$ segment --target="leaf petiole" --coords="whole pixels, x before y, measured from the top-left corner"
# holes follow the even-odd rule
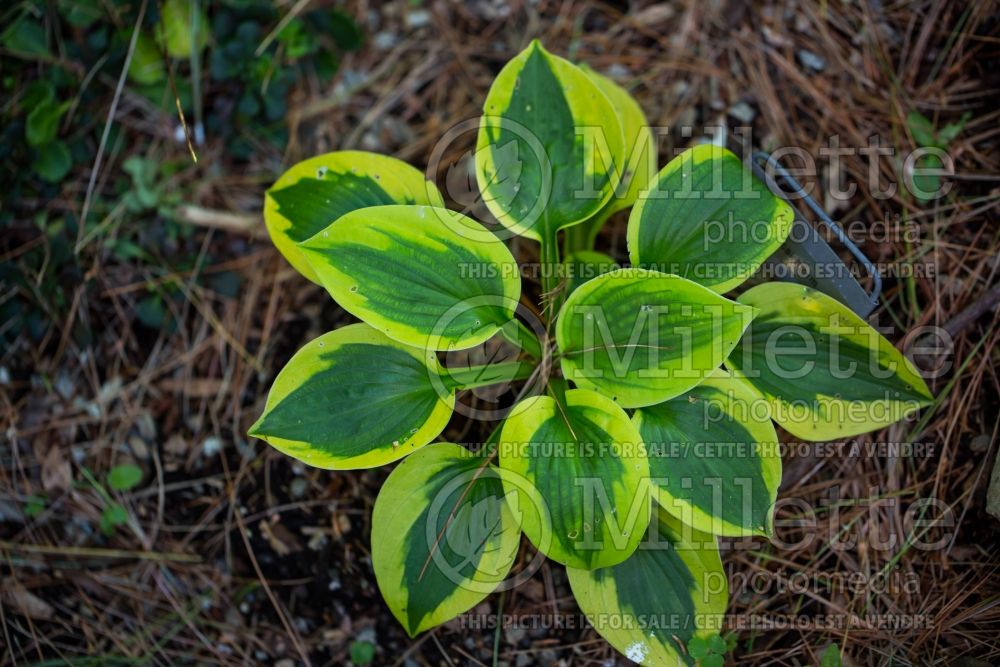
[[[561,280],[559,272],[561,263],[557,235],[559,231],[546,224],[543,228],[541,237],[540,262],[540,271],[542,287],[542,299],[548,303],[547,308],[550,313],[550,321],[554,319],[561,303],[559,291]]]
[[[536,334],[518,319],[514,318],[507,322],[500,330],[500,334],[508,341],[526,353],[534,359],[541,359],[542,355],[542,346]]]
[[[473,366],[462,368],[448,368],[444,377],[445,382],[452,387],[458,389],[468,389],[527,379],[532,373],[535,367],[533,363],[516,361]]]

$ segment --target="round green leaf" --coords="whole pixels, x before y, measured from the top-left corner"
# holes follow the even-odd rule
[[[515,233],[537,240],[551,237],[557,230],[579,222],[596,214],[610,198],[620,179],[614,166],[625,153],[623,133],[614,108],[606,95],[582,69],[548,52],[536,40],[503,68],[493,83],[484,105],[477,144],[476,165],[479,187],[488,208],[501,223]]]
[[[36,20],[30,12],[22,12],[17,16],[9,17],[5,23],[0,41],[5,48],[16,54],[27,56],[40,56],[44,58],[52,58],[46,26],[40,20]]]
[[[753,309],[726,299],[706,288],[679,277],[642,269],[630,268],[611,272],[587,282],[569,296],[556,322],[556,338],[562,355],[561,364],[564,375],[580,386],[592,388],[612,397],[624,407],[638,407],[659,403],[679,395],[709,377],[722,363],[736,344],[753,315]]]
[[[612,567],[593,570],[567,568],[569,583],[580,608],[598,633],[613,647],[634,662],[644,665],[695,665],[685,648],[692,638],[706,638],[720,630],[728,598],[728,587],[715,538],[690,528],[661,510],[651,524],[643,542],[629,559]]]
[[[829,644],[820,656],[820,667],[841,667],[842,663],[841,659],[840,650],[836,644]]]
[[[56,183],[60,181],[67,175],[73,164],[71,152],[65,142],[58,140],[41,146],[38,150],[37,155],[32,165],[33,170],[43,179],[50,183]]]
[[[687,650],[691,658],[698,660],[702,660],[710,655],[710,648],[708,639],[703,636],[693,636],[687,644]]]
[[[33,108],[27,116],[25,127],[25,137],[29,145],[36,148],[43,147],[56,139],[62,117],[71,105],[70,101],[60,102],[53,99],[47,99]]]
[[[759,309],[758,315],[725,364],[739,377],[743,377],[769,400],[773,419],[786,430],[803,440],[820,441],[844,438],[872,431],[893,423],[932,401],[930,390],[910,362],[870,325],[838,301],[813,289],[790,283],[768,283],[752,288],[738,298],[740,302]]]
[[[498,470],[482,458],[455,444],[437,443],[424,448],[401,463],[386,480],[375,503],[372,521],[372,561],[378,585],[390,609],[411,637],[465,612],[483,599],[505,579],[516,557],[520,540],[520,530],[507,502]]]
[[[400,342],[428,349],[466,349],[487,340],[512,319],[520,294],[520,277],[515,260],[505,245],[482,226],[463,215],[439,207],[394,205],[361,209],[348,213],[300,246],[324,286],[343,308]]]
[[[424,351],[398,343],[365,324],[355,324],[321,335],[299,350],[277,376],[268,396],[263,414],[251,428],[248,434],[264,440],[280,451],[313,466],[328,469],[370,468],[394,461],[430,442],[442,431],[451,416],[455,399],[454,393],[442,394],[441,368],[433,351]]]
[[[162,6],[161,22],[162,37],[165,42],[167,53],[174,58],[188,58],[196,50],[200,52],[208,43],[208,38],[211,28],[204,10],[195,11],[196,7],[193,0],[165,0]]]
[[[651,513],[646,480],[649,469],[640,435],[621,408],[608,398],[583,388],[565,392],[565,406],[548,396],[532,397],[518,404],[507,419],[501,434],[500,465],[512,477],[503,479],[509,490],[518,494],[518,506],[537,510],[522,513],[522,529],[538,549],[557,562],[587,569],[619,563],[633,553]]]
[[[319,233],[344,214],[365,207],[395,204],[419,204],[443,206],[443,200],[436,186],[425,179],[422,173],[405,162],[391,157],[360,151],[341,151],[321,155],[298,163],[284,173],[266,194],[264,210],[265,223],[273,243],[294,268],[311,281],[319,283],[319,279],[297,245]]]
[[[723,655],[713,653],[707,656],[699,663],[699,667],[724,667],[725,663],[725,659]]]
[[[668,163],[640,197],[629,218],[627,237],[632,264],[682,276],[722,294],[743,282],[772,254],[782,245],[790,233],[794,217],[793,209],[752,175],[737,156],[722,147],[710,144],[702,144],[685,151]]]
[[[656,173],[657,148],[655,139],[642,108],[630,93],[611,79],[594,71],[585,65],[580,65],[583,70],[608,98],[617,113],[623,129],[625,151],[617,163],[622,176],[614,194],[600,211],[580,225],[587,240],[586,247],[592,247],[598,232],[608,218],[615,213],[631,206],[637,201],[639,195]]]
[[[161,50],[152,36],[143,31],[137,38],[132,60],[129,65],[128,76],[134,82],[141,85],[152,85],[164,80],[166,76],[166,68]]]
[[[113,535],[116,527],[125,524],[128,520],[128,514],[125,508],[121,504],[113,503],[102,511],[99,521],[99,525],[102,533],[109,537]]]
[[[369,664],[373,661],[376,652],[376,648],[374,644],[368,641],[354,641],[350,647],[350,658],[352,663],[360,666]]]
[[[781,460],[777,436],[770,419],[767,405],[749,384],[720,370],[712,377],[675,399],[637,410],[632,418],[647,446],[652,486],[661,506],[687,524],[706,533],[729,536],[768,535],[771,529],[772,512],[781,478]]]
[[[126,491],[131,489],[138,485],[142,479],[143,474],[141,468],[133,464],[124,464],[115,467],[110,470],[107,477],[108,486],[113,490],[120,491]]]

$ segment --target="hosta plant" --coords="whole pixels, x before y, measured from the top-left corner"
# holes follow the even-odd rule
[[[307,465],[339,470],[376,467],[400,460],[375,500],[371,534],[373,571],[389,608],[411,636],[468,611],[497,588],[517,583],[543,555],[564,566],[575,598],[598,632],[627,657],[642,664],[714,663],[728,598],[716,536],[769,536],[781,471],[775,422],[799,439],[838,439],[890,425],[930,400],[929,390],[907,360],[868,324],[829,296],[791,283],[760,283],[729,298],[786,239],[794,218],[790,206],[753,177],[737,156],[715,145],[696,145],[657,170],[655,144],[641,108],[624,89],[605,77],[554,55],[535,42],[501,69],[485,100],[474,156],[479,189],[490,219],[481,223],[447,208],[440,192],[419,170],[390,157],[348,150],[315,157],[291,167],[266,194],[265,219],[271,238],[290,263],[359,320],[307,342],[277,375],[252,434]],[[471,447],[437,440],[454,414],[458,393],[498,383],[510,386],[511,409],[490,424],[486,445]],[[598,231],[611,214],[631,206],[627,234],[629,267],[592,249]],[[536,247],[541,290],[524,280],[507,241],[518,235]],[[502,362],[448,367],[446,354],[492,345],[515,350]]]

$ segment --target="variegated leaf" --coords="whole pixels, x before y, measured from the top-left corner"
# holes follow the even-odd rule
[[[411,637],[451,619],[473,607],[503,582],[515,560],[520,542],[520,530],[505,497],[498,470],[485,459],[451,443],[436,443],[422,449],[402,462],[387,479],[377,498],[372,518],[372,561],[378,585],[390,609]]]
[[[520,294],[520,276],[514,259],[507,247],[478,223],[460,214],[439,207],[394,205],[353,210],[299,246],[325,288],[343,308],[397,341],[427,349],[466,349],[487,340],[512,319]]]
[[[555,324],[564,375],[578,385],[594,389],[612,397],[624,407],[638,407],[659,403],[681,394],[710,376],[728,356],[753,315],[752,308],[730,301],[697,284],[679,277],[641,269],[629,268],[605,274],[585,283],[569,296]]]
[[[686,648],[693,638],[707,638],[719,632],[728,600],[728,586],[715,538],[685,525],[661,509],[654,518],[642,543],[629,559],[613,567],[591,570],[567,568],[569,583],[580,608],[598,633],[627,658],[641,665],[668,667],[697,664]]]
[[[476,165],[480,191],[489,210],[505,226],[516,233],[537,240],[553,238],[556,231],[595,215],[611,197],[621,177],[615,166],[625,151],[622,127],[608,97],[586,72],[566,60],[549,53],[536,40],[505,66],[494,81],[484,105],[477,146]]]
[[[804,440],[819,441],[839,439],[872,431],[896,422],[932,401],[931,392],[912,364],[877,331],[845,306],[829,296],[807,287],[790,283],[768,283],[752,288],[738,298],[740,302],[760,310],[758,315],[725,364],[738,376],[743,377],[769,400],[773,419],[786,430]]]
[[[523,514],[522,529],[539,550],[560,563],[583,568],[603,567],[620,562],[630,555],[641,537],[650,513],[650,502],[646,481],[649,470],[641,438],[623,410],[608,398],[585,388],[565,391],[565,405],[548,396],[537,396],[525,400],[516,406],[504,425],[500,442],[500,464],[504,471],[517,477],[505,478],[505,484],[518,495],[518,506],[536,509]]]
[[[711,377],[679,397],[637,410],[632,417],[647,446],[653,488],[660,505],[689,525],[707,533],[730,536],[766,535],[771,532],[773,509],[781,479],[781,459],[777,435],[771,422],[767,402],[745,381],[720,370]]]
[[[391,157],[362,151],[341,151],[324,154],[298,163],[287,170],[267,192],[264,209],[265,222],[273,243],[294,268],[311,281],[319,283],[319,279],[297,245],[320,232],[348,212],[373,206],[397,204],[417,204],[444,206],[443,200],[436,186],[425,179],[423,174],[405,162]]]
[[[455,399],[454,393],[441,379],[442,370],[433,351],[424,351],[398,343],[365,324],[354,324],[325,334],[308,343],[294,355],[277,376],[268,395],[264,412],[248,433],[266,441],[280,451],[313,466],[329,469],[369,468],[392,462],[431,442],[444,428],[451,416]]]
[[[668,163],[649,184],[649,190],[641,195],[629,218],[628,239],[630,258],[633,265],[679,275],[722,294],[744,282],[783,244],[791,230],[795,214],[788,203],[776,196],[746,168],[738,157],[724,148],[710,144],[701,144],[683,152]]]

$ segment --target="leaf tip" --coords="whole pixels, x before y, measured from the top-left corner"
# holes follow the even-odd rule
[[[405,631],[410,639],[413,639],[427,628],[422,628],[420,623],[412,624],[411,622],[402,623]]]
[[[255,437],[261,439],[265,439],[262,429],[263,423],[265,419],[265,415],[262,414],[247,431],[247,435],[251,437]]]
[[[935,402],[935,398],[932,392],[922,377],[918,374],[916,378],[917,382],[912,386],[919,396],[917,402],[920,407],[926,407],[933,404]]]

